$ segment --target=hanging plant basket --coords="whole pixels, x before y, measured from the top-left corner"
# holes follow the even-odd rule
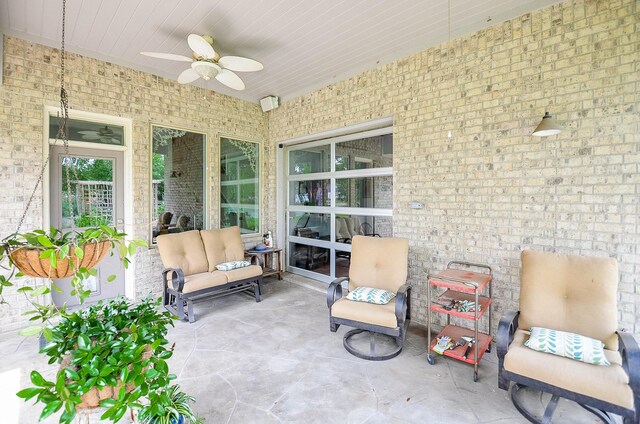
[[[19,247],[11,251],[9,255],[14,266],[23,274],[27,276],[34,277],[58,279],[70,277],[74,275],[77,269],[83,267],[88,269],[92,268],[102,260],[110,250],[110,241],[101,241],[103,242],[91,243],[79,246],[84,253],[81,260],[72,249],[68,257],[63,259],[58,259],[55,268],[52,265],[49,257],[41,258],[42,249],[26,247]]]

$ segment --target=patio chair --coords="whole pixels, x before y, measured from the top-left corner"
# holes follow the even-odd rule
[[[173,213],[166,211],[159,216],[158,223],[158,231],[161,232],[165,232],[169,229],[171,221],[173,217]]]
[[[499,388],[508,390],[511,382],[516,383],[510,388],[513,404],[530,421],[539,423],[541,419],[525,408],[518,393],[525,387],[551,394],[551,398],[542,417],[542,422],[549,422],[560,397],[575,401],[607,423],[612,421],[609,412],[624,416],[624,423],[638,423],[640,399],[640,354],[637,343],[631,334],[617,330],[617,293],[618,267],[615,259],[529,251],[523,251],[521,257],[522,262],[520,296],[520,311],[507,312],[500,321],[497,340],[497,353],[499,361]],[[570,344],[560,343],[558,331],[573,333],[595,339],[592,344],[604,353],[597,356],[595,348],[586,350],[586,340],[567,335]],[[553,332],[545,330],[539,334],[550,334],[547,340],[529,334],[532,327],[557,330]],[[557,354],[538,351],[526,346],[527,339],[534,344],[540,340],[544,342],[539,347]],[[562,356],[556,356],[560,353],[568,354],[582,361]],[[611,365],[602,365],[603,355]],[[593,363],[582,362],[591,357]]]
[[[377,238],[361,236],[355,236],[352,240],[352,251],[348,277],[342,277],[333,281],[328,288],[327,299],[330,321],[330,331],[336,332],[341,324],[356,328],[344,334],[343,343],[346,350],[360,358],[370,360],[384,360],[393,358],[401,352],[410,320],[410,286],[406,284],[408,259],[408,240],[404,238]],[[392,293],[396,296],[386,304],[369,303],[365,301],[351,300],[343,295],[342,283],[348,281],[348,289],[351,294],[358,288],[381,289]],[[390,352],[382,353],[376,352],[375,334],[392,336],[395,346]],[[358,350],[350,338],[363,332],[370,332],[371,342],[369,352]]]

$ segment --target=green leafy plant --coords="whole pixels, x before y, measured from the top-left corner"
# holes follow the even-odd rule
[[[84,255],[84,246],[106,242],[111,249],[116,248],[120,254],[120,260],[126,269],[130,263],[130,258],[135,254],[138,247],[146,246],[146,242],[139,239],[125,240],[126,234],[113,227],[103,226],[88,228],[81,231],[72,231],[64,232],[52,227],[49,231],[39,230],[23,233],[15,233],[7,237],[0,242],[0,267],[4,268],[7,272],[0,274],[0,304],[6,303],[3,293],[4,288],[14,285],[13,279],[25,276],[16,266],[10,254],[21,248],[36,252],[40,260],[45,262],[53,269],[57,269],[62,264],[67,264],[73,273],[71,280],[70,296],[76,296],[81,304],[92,293],[85,286],[83,282],[89,277],[97,275],[97,271],[91,267],[82,266]],[[30,285],[28,280],[17,290],[24,294],[29,303],[33,306],[33,310],[26,312],[30,317],[30,321],[40,321],[42,324],[29,326],[21,331],[21,335],[33,335],[44,334],[47,340],[51,341],[51,318],[65,309],[51,305],[43,305],[35,301],[38,296],[49,294],[53,290],[61,292],[52,278],[48,278],[48,284]],[[115,280],[115,275],[107,276],[107,281]]]
[[[166,349],[168,341],[165,337],[169,326],[173,326],[173,316],[168,312],[159,312],[160,300],[145,299],[137,305],[121,297],[105,303],[101,303],[71,314],[63,313],[61,321],[51,330],[51,342],[41,350],[49,357],[49,364],[60,363],[61,367],[53,381],[48,380],[35,370],[31,372],[30,378],[34,387],[26,388],[17,393],[18,397],[28,400],[33,399],[44,404],[40,421],[63,408],[59,423],[70,424],[76,415],[77,408],[92,406],[90,398],[97,399],[97,390],[112,390],[114,397],[99,401],[99,406],[106,408],[100,419],[118,422],[130,408],[157,411],[156,401],[166,410],[167,397],[177,393],[175,389],[170,391],[170,381],[176,377],[170,373],[166,361],[172,354],[172,349]],[[149,403],[144,406],[145,398]]]
[[[195,402],[195,398],[186,394],[180,390],[179,385],[173,385],[148,395],[149,403],[139,410],[138,418],[142,424],[181,424],[185,422],[192,424],[201,424],[203,420],[196,417],[191,408],[191,403]]]
[[[75,219],[75,227],[83,227],[96,226],[107,225],[110,223],[110,219],[104,216],[83,214]]]

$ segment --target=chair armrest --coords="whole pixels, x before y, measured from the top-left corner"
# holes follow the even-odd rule
[[[171,273],[171,282],[174,290],[179,291],[177,292],[182,292],[185,283],[185,279],[183,271],[179,268],[165,268],[162,273],[164,284],[168,286],[169,283],[168,274]]]
[[[250,253],[246,253],[245,251],[245,258],[249,258],[250,260],[251,265],[260,265],[263,269],[264,267],[264,263],[263,256],[261,255]]]
[[[640,396],[640,349],[633,335],[622,331],[616,331],[619,338],[619,352],[622,358],[622,366],[629,378],[629,383],[636,399]]]
[[[330,309],[336,300],[342,298],[342,282],[348,281],[348,277],[341,277],[336,279],[329,285],[327,293],[327,305]]]
[[[496,345],[497,349],[497,356],[500,358],[504,358],[508,350],[509,346],[513,340],[515,332],[518,327],[519,311],[507,311],[502,317],[499,323]]]
[[[407,284],[403,284],[398,290],[396,294],[396,298],[395,313],[397,321],[399,326],[404,323],[410,298],[411,286]]]

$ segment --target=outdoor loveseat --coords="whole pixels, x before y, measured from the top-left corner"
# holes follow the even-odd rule
[[[172,234],[165,234],[157,237],[158,248],[164,267],[162,274],[164,288],[163,301],[166,308],[183,320],[188,316],[189,322],[194,322],[193,301],[205,296],[229,294],[240,291],[253,290],[256,302],[261,302],[262,269],[256,256],[245,254],[238,226],[223,229],[195,230]],[[250,263],[244,262],[246,257],[250,257]],[[185,303],[187,310],[185,314]]]

